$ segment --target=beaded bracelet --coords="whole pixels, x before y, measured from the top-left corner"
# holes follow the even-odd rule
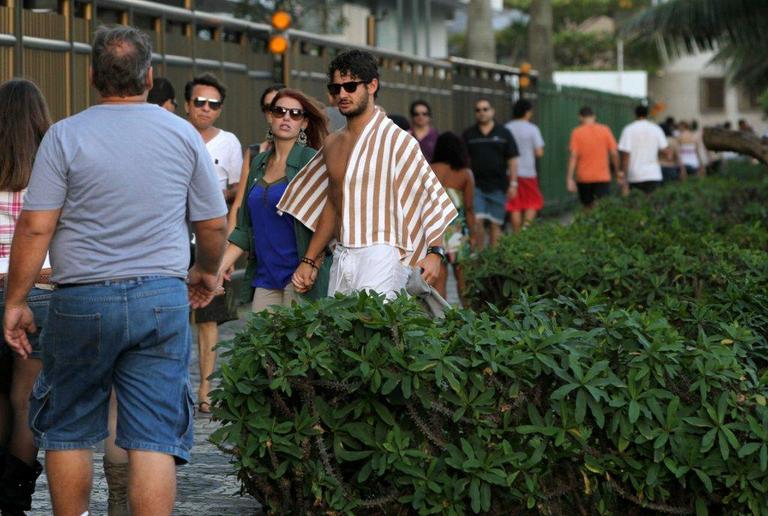
[[[304,263],[309,265],[316,270],[318,270],[318,267],[315,261],[310,258],[306,257],[302,257],[300,261]]]

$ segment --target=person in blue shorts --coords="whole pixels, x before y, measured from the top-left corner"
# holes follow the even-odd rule
[[[40,145],[12,245],[4,317],[4,336],[10,347],[24,359],[32,352],[27,334],[36,328],[26,297],[39,272],[47,249],[54,265],[48,321],[41,338],[43,368],[32,389],[29,421],[37,446],[46,451],[45,461],[54,514],[87,514],[92,480],[92,446],[108,437],[108,401],[113,388],[117,399],[116,445],[129,451],[129,506],[132,515],[171,515],[175,497],[176,465],[189,461],[193,437],[193,405],[188,373],[191,338],[188,316],[190,307],[205,306],[221,288],[216,274],[225,244],[227,211],[215,172],[201,137],[188,122],[145,100],[152,86],[151,45],[148,35],[131,27],[98,28],[92,44],[91,80],[100,97],[100,103],[51,126]],[[197,235],[197,263],[189,272],[188,219]]]

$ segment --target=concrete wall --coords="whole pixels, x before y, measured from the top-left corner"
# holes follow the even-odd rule
[[[701,78],[720,78],[725,76],[725,71],[722,66],[711,64],[713,53],[702,53],[694,55],[681,57],[673,61],[659,74],[649,77],[649,95],[654,102],[664,102],[666,110],[659,117],[673,116],[677,119],[697,119],[703,126],[719,124],[729,120],[735,128],[738,119],[745,118],[760,135],[768,127],[759,109],[739,110],[739,90],[727,84],[725,95],[725,106],[723,110],[712,111],[702,110],[702,91]]]

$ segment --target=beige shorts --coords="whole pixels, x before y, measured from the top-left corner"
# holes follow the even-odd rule
[[[288,284],[284,289],[274,289],[256,288],[252,302],[252,312],[257,313],[266,310],[271,312],[271,307],[275,305],[284,306],[290,306],[293,301],[298,301],[298,296],[292,284]]]
[[[344,294],[351,294],[358,291],[369,290],[385,295],[387,299],[393,299],[399,292],[405,288],[411,269],[401,262],[398,248],[384,244],[379,244],[361,248],[348,248],[337,244],[334,251],[333,263],[330,270],[329,297],[338,292]]]

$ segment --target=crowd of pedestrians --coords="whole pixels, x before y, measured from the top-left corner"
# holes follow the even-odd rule
[[[535,106],[524,97],[514,104],[510,122],[499,123],[490,98],[474,101],[475,123],[459,134],[438,131],[430,104],[421,98],[410,103],[409,119],[388,114],[375,102],[381,85],[376,57],[360,49],[341,52],[329,63],[326,106],[302,92],[277,84],[262,92],[259,107],[269,128],[263,140],[244,147],[237,136],[216,126],[228,96],[226,87],[213,73],[195,76],[183,86],[183,113],[179,113],[174,86],[166,79],[153,77],[150,40],[134,27],[101,28],[94,35],[91,60],[92,82],[100,97],[99,104],[52,125],[45,101],[37,86],[26,80],[11,80],[0,86],[0,296],[6,346],[0,347],[0,513],[15,516],[29,510],[36,479],[43,469],[36,456],[42,447],[55,514],[88,515],[93,445],[106,440],[104,465],[110,493],[109,515],[171,515],[175,494],[175,467],[190,460],[194,412],[211,412],[210,377],[215,368],[218,325],[237,318],[237,301],[250,303],[253,313],[338,293],[372,290],[390,298],[402,291],[411,275],[419,275],[445,297],[449,266],[463,291],[462,263],[474,252],[496,244],[507,223],[517,233],[533,222],[544,204],[537,173],[546,143],[533,120]],[[632,188],[651,193],[660,183],[703,174],[701,142],[685,123],[663,128],[649,121],[647,107],[638,106],[635,121],[623,130],[618,142],[590,107],[583,107],[570,139],[566,185],[587,209],[611,191],[612,177],[625,193]],[[195,403],[189,380],[191,324],[195,324],[201,381]],[[230,280],[239,259],[247,264],[239,301]]]

